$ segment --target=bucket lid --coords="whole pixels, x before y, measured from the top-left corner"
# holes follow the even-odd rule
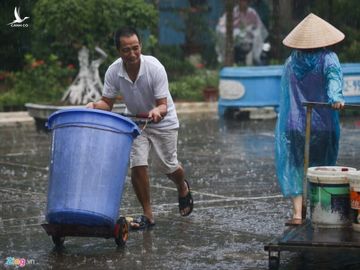
[[[355,170],[357,171],[352,171],[348,172],[349,178],[360,178],[360,170]]]
[[[112,112],[102,110],[85,108],[71,108],[67,109],[62,109],[55,112],[50,115],[47,122],[47,127],[50,129],[55,128],[57,124],[62,124],[71,122],[74,123],[80,119],[75,120],[75,116],[81,117],[82,125],[85,121],[89,124],[93,124],[108,127],[116,131],[123,132],[131,134],[135,137],[140,134],[140,130],[136,124],[132,120],[128,118]],[[115,124],[120,122],[128,127],[124,129],[122,126],[119,131],[119,127]],[[86,115],[95,117],[87,118]],[[55,121],[61,118],[61,121]]]
[[[312,167],[308,168],[307,175],[308,180],[313,183],[332,184],[348,184],[349,180],[348,176],[349,172],[353,172],[357,170],[356,169],[351,167],[337,166],[321,166],[317,167]]]
[[[348,173],[348,177],[350,182],[350,186],[351,184],[358,185],[359,187],[360,183],[360,171],[352,171]]]

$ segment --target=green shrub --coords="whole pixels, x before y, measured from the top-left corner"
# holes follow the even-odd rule
[[[23,108],[25,103],[43,103],[60,104],[60,101],[66,89],[72,83],[72,78],[76,75],[76,71],[73,65],[64,67],[55,55],[51,55],[47,60],[36,59],[31,55],[26,55],[25,60],[27,64],[22,71],[11,73],[6,72],[4,76],[0,75],[0,81],[6,77],[7,89],[0,91],[0,111],[4,111],[7,108]],[[209,86],[218,87],[219,78],[217,69],[212,71],[203,69],[196,69],[191,65],[192,74],[179,77],[175,80],[169,80],[169,86],[172,96],[175,101],[204,101],[203,90]]]
[[[59,102],[66,89],[70,84],[75,73],[74,65],[68,65],[67,67],[63,67],[61,63],[55,55],[50,55],[47,60],[35,59],[32,55],[28,54],[25,57],[26,65],[23,70],[15,73],[10,78],[11,82],[10,83],[11,87],[0,95],[0,108],[11,107],[23,106],[26,102],[47,103],[54,103]]]
[[[175,101],[204,101],[203,90],[207,87],[218,87],[219,80],[217,71],[197,70],[194,74],[182,77],[175,81],[170,81],[169,86],[170,91],[172,96]]]
[[[195,72],[195,68],[193,64],[185,58],[182,49],[177,46],[160,46],[159,50],[157,51],[155,55],[164,66],[167,72],[169,81],[176,80],[180,77],[192,74]]]

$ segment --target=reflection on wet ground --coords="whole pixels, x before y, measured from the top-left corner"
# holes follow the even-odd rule
[[[26,269],[268,269],[268,258],[263,246],[284,232],[284,222],[290,214],[290,203],[281,197],[275,178],[273,147],[275,120],[253,121],[227,120],[219,119],[214,115],[183,115],[181,119],[181,128],[179,134],[179,158],[187,171],[187,175],[194,193],[195,207],[193,214],[187,218],[179,217],[177,205],[177,194],[174,186],[166,177],[157,174],[155,169],[151,170],[151,189],[156,221],[156,225],[152,230],[143,232],[131,232],[125,248],[117,248],[113,239],[68,237],[63,250],[54,250],[52,241],[39,224],[44,223],[44,215],[46,204],[50,134],[43,132],[37,132],[34,126],[2,127],[0,133],[0,261],[1,268],[12,259],[26,259]],[[281,269],[360,269],[360,259],[350,254],[340,255],[342,250],[337,250],[333,253],[300,253],[281,252]],[[359,168],[358,158],[360,151],[359,137],[360,133],[359,118],[349,117],[342,120],[342,131],[339,164]],[[134,194],[129,179],[127,179],[119,215],[132,216],[142,213]]]

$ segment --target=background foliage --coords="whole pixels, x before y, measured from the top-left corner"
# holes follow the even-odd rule
[[[343,32],[345,33],[345,37],[344,41],[338,44],[335,48],[339,56],[341,62],[360,62],[360,16],[360,8],[359,1],[355,0],[345,0],[347,1],[339,0],[328,0],[326,1],[313,1],[311,6],[316,13],[321,15],[325,19],[329,21]]]
[[[11,85],[12,91],[8,91],[1,95],[0,96],[1,110],[14,109],[24,109],[23,104],[30,102],[43,102],[60,100],[64,92],[65,87],[70,83],[76,71],[74,65],[63,66],[56,55],[51,54],[46,60],[40,60],[36,59],[30,54],[26,54],[25,57],[26,65],[22,71],[18,71],[4,78],[7,84]]]
[[[204,101],[204,95],[203,90],[209,88],[213,88],[217,89],[219,81],[217,71],[212,69],[212,71],[203,69],[198,69],[191,75],[182,76],[181,80],[174,80],[169,83],[169,88],[172,96],[175,101]]]
[[[32,19],[30,28],[21,28],[13,29],[6,27],[9,39],[18,39],[22,32],[27,33],[19,43],[28,45],[25,50],[21,51],[20,56],[14,51],[14,57],[5,58],[6,62],[14,63],[14,65],[8,65],[3,62],[2,70],[9,69],[14,72],[0,78],[0,86],[9,90],[5,92],[0,90],[0,109],[21,107],[25,102],[55,102],[61,99],[62,95],[70,84],[72,79],[76,72],[69,73],[66,67],[70,65],[78,70],[78,50],[83,46],[90,48],[90,52],[94,52],[94,47],[99,46],[109,55],[101,67],[102,75],[109,64],[118,56],[114,45],[113,34],[119,26],[129,25],[150,33],[157,27],[158,13],[154,6],[142,0],[109,0],[105,1],[99,0],[64,0],[60,1],[46,0],[34,0],[32,5],[24,5],[21,1],[21,7],[26,6],[27,10],[20,12],[24,14],[29,14]],[[6,55],[7,46],[0,45],[0,55]],[[11,23],[14,14],[10,13],[6,21]],[[8,10],[12,9],[14,4],[3,5]],[[43,63],[34,68],[34,63]],[[97,58],[96,54],[89,57]]]
[[[143,0],[134,0],[130,1],[122,0],[64,0],[60,1],[46,0],[38,0],[33,9],[34,26],[33,31],[33,52],[35,57],[41,57],[55,52],[64,63],[77,63],[77,52],[83,46],[89,47],[91,52],[95,46],[98,46],[107,52],[111,56],[115,57],[116,53],[113,38],[113,34],[119,26],[130,25],[139,29],[154,30],[156,26],[158,15],[156,10],[153,5],[145,3]],[[43,46],[47,44],[50,46]]]
[[[77,72],[78,68],[77,52],[80,47],[85,45],[94,53],[93,47],[100,46],[109,56],[100,68],[101,78],[109,64],[118,56],[113,43],[113,32],[121,25],[131,25],[142,30],[143,42],[143,53],[155,55],[166,67],[170,83],[170,90],[177,100],[202,100],[202,88],[208,85],[217,85],[219,65],[216,60],[213,43],[213,29],[209,29],[205,14],[210,11],[205,0],[185,0],[189,8],[181,11],[185,20],[184,29],[186,44],[182,46],[165,46],[158,43],[159,13],[159,0],[64,0],[60,1],[50,0],[8,0],[0,2],[0,74],[0,110],[22,107],[25,102],[57,102]],[[274,7],[284,3],[279,0],[252,0],[257,5],[271,3],[273,9],[265,20],[269,30],[272,49],[269,64],[282,64],[291,51],[282,45],[281,41],[292,28],[311,11],[328,21],[345,33],[346,39],[334,48],[338,54],[341,62],[360,62],[360,6],[357,0],[290,0],[286,2],[291,8],[289,12],[291,20],[277,24]],[[7,25],[14,19],[13,11],[15,6],[21,6],[21,17],[30,16],[28,28],[13,29]],[[187,56],[193,48],[200,48],[201,62],[191,64]],[[214,70],[209,78],[206,68]],[[91,59],[98,56],[90,54]]]

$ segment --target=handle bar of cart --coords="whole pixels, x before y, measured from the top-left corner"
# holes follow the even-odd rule
[[[307,177],[306,177],[309,164],[309,153],[310,145],[311,123],[311,119],[312,111],[313,107],[322,108],[327,108],[332,109],[332,108],[331,104],[322,102],[302,102],[303,106],[306,106],[306,124],[305,137],[304,168],[303,185],[302,208],[302,220],[306,220],[307,198]],[[347,104],[341,109],[346,110],[360,110],[360,104],[351,104],[347,105]]]
[[[141,129],[143,130],[147,125],[147,124],[152,123],[153,119],[148,117],[148,113],[131,114],[129,113],[116,113],[122,116],[124,116],[132,119],[133,122],[138,125],[142,125],[145,126]]]

